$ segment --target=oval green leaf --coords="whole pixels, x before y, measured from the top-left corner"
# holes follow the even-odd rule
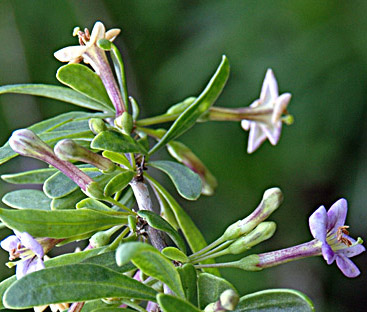
[[[186,109],[180,115],[165,134],[160,141],[157,142],[149,152],[150,155],[157,151],[157,150],[176,138],[181,135],[195,124],[196,120],[210,108],[219,96],[223,89],[229,76],[229,63],[227,58],[223,55],[221,63],[206,87],[194,102]]]
[[[76,204],[84,198],[87,196],[79,189],[77,189],[77,190],[65,196],[60,198],[56,198],[52,199],[51,204],[51,209],[54,210],[70,209],[74,209],[76,208]]]
[[[161,294],[157,295],[157,300],[159,305],[163,311],[164,312],[201,312],[201,310],[200,310],[189,302],[173,296],[164,294]]]
[[[78,92],[68,88],[64,87],[51,85],[41,84],[17,84],[15,85],[8,85],[0,87],[0,94],[11,93],[25,94],[45,97],[61,101],[70,103],[81,107],[99,111],[106,111],[115,112],[112,108],[100,103],[97,101]]]
[[[46,196],[42,191],[31,189],[26,189],[22,190],[18,190],[7,193],[2,199],[3,203],[13,208],[22,209],[33,209],[46,210],[50,210],[51,199]]]
[[[150,226],[161,231],[163,231],[167,233],[179,249],[181,249],[185,254],[186,252],[186,248],[185,243],[177,231],[165,220],[157,214],[153,212],[145,210],[139,210],[138,215],[146,220]]]
[[[114,162],[122,165],[126,167],[131,169],[131,165],[129,161],[124,154],[114,152],[106,150],[104,151],[103,151],[102,155],[107,158]]]
[[[135,152],[138,153],[146,153],[146,151],[142,145],[141,145],[128,135],[124,134],[114,131],[102,131],[95,137],[91,143],[91,148],[102,150],[106,150],[114,152],[125,153]]]
[[[164,256],[172,260],[177,261],[183,263],[185,263],[189,261],[188,257],[179,249],[178,248],[169,246],[169,247],[164,248],[161,252]]]
[[[194,305],[197,306],[198,302],[197,289],[197,274],[196,270],[192,264],[191,263],[187,263],[180,267],[177,267],[176,269],[180,275],[181,280],[182,284],[185,294],[186,299]]]
[[[100,77],[94,72],[85,65],[77,64],[69,64],[63,66],[58,69],[56,76],[59,81],[64,84],[90,98],[98,102],[104,106],[107,110],[111,111],[113,109],[113,105],[108,95]]]
[[[45,180],[58,171],[56,170],[58,169],[50,168],[42,168],[44,169],[39,169],[22,172],[13,174],[5,174],[0,177],[5,181],[9,183],[16,184],[43,184]]]
[[[218,300],[222,292],[228,289],[233,289],[237,294],[237,291],[231,283],[224,279],[207,273],[203,273],[198,275],[198,298],[199,306],[202,310],[209,304]]]
[[[100,211],[109,211],[113,210],[108,206],[95,199],[89,198],[85,198],[87,199],[82,200],[76,204],[76,208],[79,209],[87,208],[90,209]]]
[[[174,184],[179,194],[183,197],[189,200],[196,200],[200,196],[202,188],[202,183],[200,178],[198,174],[197,174],[187,167],[181,164],[175,162],[169,161],[154,161],[147,164],[158,169],[162,171],[168,175]]]
[[[72,264],[74,265],[60,266],[46,269],[34,272],[25,276],[21,279],[12,284],[4,294],[4,304],[7,308],[16,309],[30,308],[35,306],[66,302],[75,302],[84,301],[102,298],[117,297],[155,301],[155,290],[137,281],[122,274],[101,266],[93,264]]]
[[[130,261],[147,275],[156,278],[164,283],[177,295],[184,298],[184,294],[179,275],[174,266],[168,259],[161,255],[161,253],[151,245],[139,242],[128,242],[119,246],[116,252],[116,261],[119,266],[123,265]]]
[[[0,208],[0,218],[9,228],[17,230],[21,232],[27,232],[35,237],[66,238],[84,234],[85,233],[102,230],[113,226],[127,223],[127,217],[116,212],[101,212],[89,209],[61,210],[37,210],[29,209],[17,210]]]
[[[132,171],[128,170],[124,170],[124,171],[118,174],[109,181],[106,185],[104,189],[104,195],[106,196],[110,196],[113,194],[122,190],[127,186],[134,176],[136,174]]]
[[[295,290],[289,289],[270,289],[249,294],[241,298],[239,303],[234,312],[255,312],[259,311],[268,312],[275,312],[279,311],[286,312],[310,312],[315,311],[314,306],[312,302],[307,296],[300,292]]]

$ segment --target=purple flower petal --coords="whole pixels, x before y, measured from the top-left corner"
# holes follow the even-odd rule
[[[348,208],[347,206],[347,202],[344,198],[340,199],[331,206],[327,213],[328,218],[327,231],[332,231],[330,232],[336,231],[339,227],[344,225],[345,223]]]
[[[325,242],[326,244],[327,223],[328,223],[326,210],[324,206],[321,206],[310,216],[309,221],[309,225],[312,236],[324,244]]]
[[[44,264],[42,260],[36,256],[32,257],[34,258],[25,259],[17,263],[16,270],[16,275],[17,279],[19,279],[26,275],[31,273],[45,268]]]
[[[325,242],[322,246],[322,253],[323,257],[329,265],[334,262],[336,256],[334,252],[330,246],[326,243]]]
[[[361,253],[365,251],[365,247],[363,245],[359,244],[352,246],[347,248],[336,251],[337,255],[340,255],[345,256],[349,258],[353,257],[360,254]]]
[[[22,244],[25,247],[33,251],[38,257],[42,258],[44,255],[43,247],[29,234],[26,232],[22,232],[20,238]]]
[[[33,259],[25,259],[23,260],[18,262],[16,266],[16,277],[18,281],[20,279],[27,274],[27,272],[29,265],[32,260]]]
[[[356,265],[348,258],[344,256],[340,255],[339,254],[336,258],[336,261],[337,265],[344,275],[348,277],[353,278],[359,275],[360,273],[360,271]]]
[[[12,250],[17,248],[17,246],[20,242],[20,241],[17,236],[13,235],[12,235],[10,236],[9,236],[3,240],[2,240],[0,244],[2,248],[8,252],[9,252]]]

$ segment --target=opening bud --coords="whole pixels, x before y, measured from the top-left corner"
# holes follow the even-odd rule
[[[65,139],[58,142],[54,147],[54,151],[57,157],[65,161],[79,161],[90,164],[96,167],[104,172],[112,172],[115,168],[115,164],[108,159],[81,146],[76,143],[72,140],[68,139]]]
[[[276,223],[271,221],[269,222],[264,222],[260,223],[257,227],[248,234],[239,238],[235,242],[231,244],[228,248],[229,253],[234,254],[239,254],[264,241],[272,237],[275,232],[276,228]]]
[[[128,113],[127,112],[123,112],[121,115],[116,118],[114,122],[116,126],[117,127],[121,129],[124,134],[130,135],[132,131],[133,127],[133,120],[132,116]]]
[[[262,200],[258,206],[249,216],[242,220],[240,220],[233,224],[228,227],[224,233],[222,239],[225,240],[232,240],[250,232],[252,230],[260,223],[266,219],[272,213],[279,207],[283,200],[283,195],[280,189],[275,187],[265,191]]]
[[[102,119],[98,118],[90,118],[88,122],[90,130],[95,134],[97,134],[103,131],[106,131],[107,129],[107,127],[105,123]]]

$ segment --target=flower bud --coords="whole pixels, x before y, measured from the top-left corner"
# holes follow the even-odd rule
[[[21,155],[35,158],[43,160],[47,154],[53,154],[52,149],[36,135],[33,131],[26,129],[21,129],[13,132],[13,133],[9,140],[9,145],[13,150]]]
[[[108,233],[104,232],[97,232],[91,237],[89,241],[91,246],[94,248],[105,246],[109,243],[110,239],[110,235]]]
[[[181,143],[176,141],[171,141],[167,146],[168,151],[173,158],[182,163],[193,171],[199,175],[202,181],[202,189],[201,193],[205,195],[210,196],[214,194],[214,191],[217,186],[217,180],[207,168],[201,161],[188,147]]]
[[[97,134],[103,131],[106,131],[107,129],[107,127],[105,123],[102,119],[98,118],[90,118],[88,122],[90,130],[95,134]]]
[[[96,167],[104,172],[112,172],[115,168],[115,164],[108,159],[96,153],[94,153],[87,149],[79,145],[72,140],[68,139],[63,140],[58,142],[54,148],[54,151],[57,157],[65,161],[79,161],[90,164]]]
[[[239,301],[239,297],[237,293],[233,290],[231,289],[229,289],[225,291],[220,295],[220,303],[222,307],[226,310],[227,310],[231,311],[235,309]]]
[[[130,135],[132,131],[133,127],[133,121],[132,117],[129,113],[125,112],[123,112],[122,115],[118,116],[115,120],[114,122],[116,126],[122,130],[124,134]]]
[[[235,242],[231,244],[228,248],[229,253],[234,254],[239,254],[264,241],[272,237],[275,232],[276,228],[276,222],[264,222],[260,223],[257,227],[248,234],[239,238]]]
[[[282,202],[283,198],[283,194],[279,188],[272,188],[265,191],[261,202],[257,208],[246,218],[238,221],[227,228],[222,237],[223,240],[232,240],[250,232],[252,230],[260,223],[264,220],[279,207]]]

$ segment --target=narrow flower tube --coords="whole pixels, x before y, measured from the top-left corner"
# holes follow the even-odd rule
[[[60,141],[55,145],[54,150],[56,156],[62,160],[67,161],[79,161],[90,164],[96,167],[104,172],[110,172],[114,170],[116,166],[112,161],[79,145],[72,140],[68,139],[65,139]]]
[[[13,133],[9,140],[9,144],[13,150],[21,155],[38,159],[47,163],[51,165],[59,170],[76,183],[83,191],[87,191],[88,186],[93,183],[96,183],[92,179],[78,168],[72,164],[66,161],[61,160],[56,156],[51,148],[36,135],[33,131],[26,129],[21,129],[13,132]]]

